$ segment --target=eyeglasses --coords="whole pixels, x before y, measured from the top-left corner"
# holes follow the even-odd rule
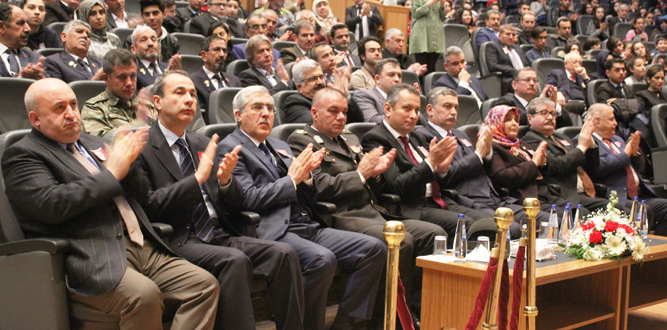
[[[529,82],[538,83],[538,80],[535,78],[521,78],[523,79],[518,79],[518,81],[525,82]]]
[[[255,25],[253,25],[249,27],[250,29],[255,30],[259,29],[261,27],[262,29],[266,29],[268,25],[266,24],[261,25],[257,24]]]
[[[551,111],[543,110],[535,113],[545,118],[547,118],[550,116],[554,118],[556,118],[557,114],[555,111]]]
[[[258,113],[267,110],[269,114],[274,114],[275,112],[275,106],[272,104],[253,103],[255,104],[250,105],[250,111]]]
[[[224,54],[228,53],[226,48],[219,47],[209,48],[209,52],[218,53],[222,52]]]
[[[305,79],[306,82],[309,83],[314,82],[320,80],[324,80],[327,78],[323,75],[319,75],[315,76],[312,76]]]

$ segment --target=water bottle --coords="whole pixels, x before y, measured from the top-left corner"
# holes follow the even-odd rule
[[[458,259],[454,262],[461,263],[466,262],[467,250],[467,241],[465,225],[465,217],[463,214],[459,214],[458,219],[456,233],[453,246],[453,256]]]
[[[632,204],[630,218],[628,219],[634,220],[632,221],[637,220],[639,209],[639,202],[637,197],[634,197],[633,200]],[[636,226],[639,230],[641,224],[642,223],[638,222],[637,221]]]
[[[506,243],[507,259],[507,263],[509,264],[511,257],[511,237],[509,229],[506,234]]]
[[[581,213],[582,205],[578,203],[577,207],[573,220],[573,229],[579,228],[581,225]]]
[[[646,207],[645,206],[645,200],[641,200],[640,207],[640,209],[637,220],[638,221],[638,225],[640,229],[640,234],[642,238],[643,239],[647,239],[647,237],[649,230],[649,226]]]
[[[557,212],[557,206],[552,204],[551,209],[548,225],[548,231],[547,242],[552,244],[557,243],[559,233],[558,226],[559,226]]]
[[[569,239],[569,235],[571,228],[571,223],[570,210],[571,204],[567,203],[564,209],[563,216],[561,220],[560,229],[559,227],[558,243],[561,244],[567,245]]]

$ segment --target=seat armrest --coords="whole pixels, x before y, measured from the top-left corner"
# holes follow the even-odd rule
[[[458,199],[458,192],[457,190],[449,189],[442,189],[442,193],[447,197],[455,201],[459,200]]]
[[[261,219],[261,216],[257,213],[249,211],[242,211],[236,214],[235,213],[235,218],[239,220],[243,226],[256,226],[260,223]]]
[[[171,225],[163,223],[151,223],[153,229],[160,238],[167,238],[172,236],[173,234],[173,228]]]
[[[596,196],[602,198],[606,198],[607,185],[596,183],[594,185],[596,193]]]
[[[555,191],[560,193],[561,189],[561,185],[557,184],[548,184],[551,189],[552,187]]]
[[[380,205],[398,205],[401,201],[401,199],[399,195],[391,194],[376,194],[376,197]]]
[[[38,238],[36,239],[27,239],[9,242],[0,244],[0,255],[2,256],[23,253],[42,251],[47,252],[53,255],[67,251],[69,248],[69,243],[67,240],[58,238]]]
[[[478,78],[480,81],[489,78],[494,77],[501,78],[502,76],[503,75],[499,72],[491,72]]]
[[[336,212],[337,208],[335,204],[326,202],[316,202],[315,206],[317,211],[321,214],[332,214]]]

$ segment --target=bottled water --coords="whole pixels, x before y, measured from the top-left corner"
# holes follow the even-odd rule
[[[559,232],[558,228],[559,226],[557,211],[557,209],[556,205],[552,205],[548,224],[548,231],[547,242],[550,243],[557,243]]]
[[[459,214],[458,219],[456,233],[453,246],[453,254],[455,258],[457,258],[456,262],[460,262],[461,263],[466,261],[467,251],[467,241],[465,223],[465,217],[463,214]]]

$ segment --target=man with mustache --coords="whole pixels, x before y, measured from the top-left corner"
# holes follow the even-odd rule
[[[208,109],[208,102],[211,93],[220,88],[235,87],[242,87],[240,79],[234,75],[223,71],[227,54],[226,40],[216,36],[209,36],[202,45],[200,54],[204,62],[204,66],[190,76],[196,88],[199,103],[201,109]]]
[[[124,11],[125,7],[125,0],[104,0],[104,2],[107,7],[107,13],[106,17],[107,21],[107,25],[106,26],[108,32],[115,28],[128,28],[129,26],[127,21],[128,17],[126,12]]]
[[[284,121],[287,123],[305,123],[312,124],[312,117],[310,112],[312,107],[312,101],[315,94],[320,90],[326,87],[325,77],[319,64],[310,58],[299,62],[293,68],[293,78],[299,93],[289,96],[285,101],[283,112],[284,112]]]
[[[149,27],[155,31],[157,37],[155,43],[159,49],[158,55],[160,61],[165,63],[169,61],[178,54],[180,47],[177,39],[171,35],[163,25],[165,18],[165,3],[160,0],[142,0],[139,1],[141,9],[141,17],[145,25]],[[128,37],[123,44],[123,48],[130,50],[133,43],[131,37]]]
[[[68,22],[75,19],[79,19],[76,16],[76,11],[79,5],[80,0],[56,0],[46,4],[45,8],[46,12],[44,21],[43,26],[47,26],[52,23],[57,22]]]
[[[102,136],[114,129],[123,126],[144,126],[153,122],[156,115],[152,110],[152,103],[143,100],[135,94],[137,79],[137,60],[129,51],[122,49],[113,49],[106,54],[104,60],[102,78],[107,84],[106,90],[98,95],[86,101],[81,111],[82,125],[84,131],[91,135]]]
[[[249,39],[257,35],[262,35],[266,36],[267,29],[268,25],[266,18],[259,14],[254,13],[246,20],[245,24],[244,31],[248,39]],[[236,59],[246,59],[246,43],[241,43],[233,45],[232,52]],[[278,50],[271,48],[272,50],[274,62],[272,66],[277,67],[277,62],[281,57],[280,53]]]
[[[337,66],[347,66],[351,67],[358,66],[362,66],[363,64],[360,57],[350,53],[349,49],[350,43],[350,35],[348,27],[344,24],[340,23],[333,26],[329,32],[331,41],[333,42],[333,50],[336,57]]]
[[[102,80],[102,63],[98,60],[87,56],[91,38],[90,40],[91,27],[86,23],[79,20],[74,20],[67,23],[62,32],[61,37],[64,47],[64,52],[48,56],[46,62],[46,73],[48,77],[60,79],[68,83],[81,80],[91,80],[93,81]]]
[[[308,53],[315,43],[315,28],[312,23],[305,21],[299,21],[294,27],[294,32],[297,37],[296,41],[297,45],[289,48],[285,48],[281,50],[281,57],[283,60],[283,64],[287,64],[295,61],[298,59],[306,58]]]
[[[259,8],[252,13],[254,14],[258,14],[262,13],[265,9],[270,9],[277,13],[278,17],[278,26],[294,26],[296,22],[294,15],[287,9],[283,7],[284,0],[267,0],[265,5],[263,7]]]
[[[182,67],[181,56],[176,54],[172,57],[168,65],[159,61],[160,55],[160,49],[157,35],[152,28],[145,26],[137,26],[130,37],[132,42],[131,51],[138,58],[137,87],[140,91],[140,89],[151,85],[155,82],[156,78],[166,71],[175,70],[180,70]]]
[[[0,54],[2,54],[2,62],[0,66],[0,76],[5,77],[14,77],[34,79],[37,80],[45,77],[43,62],[45,58],[36,53],[25,48],[31,30],[25,12],[18,7],[4,3],[0,3]]]

